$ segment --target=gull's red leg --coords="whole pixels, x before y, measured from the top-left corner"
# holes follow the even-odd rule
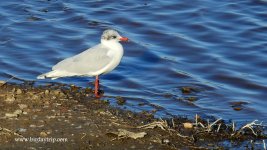
[[[96,98],[100,98],[99,85],[99,77],[97,74],[95,81],[95,92],[94,90],[95,96]]]

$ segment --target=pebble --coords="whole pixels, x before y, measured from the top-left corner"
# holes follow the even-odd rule
[[[83,127],[80,125],[74,128],[78,129],[81,129]]]
[[[52,94],[56,95],[60,95],[61,91],[60,90],[56,90],[52,92],[54,93]]]
[[[36,125],[32,124],[28,127],[32,128],[36,128]]]
[[[184,127],[184,128],[189,129],[193,128],[193,124],[191,123],[183,123]]]
[[[39,99],[39,96],[35,95],[32,95],[32,99],[35,100]]]
[[[182,93],[185,94],[190,94],[192,91],[193,90],[189,87],[182,87],[181,90]]]
[[[116,97],[117,103],[119,105],[124,105],[126,102],[126,100],[121,97],[117,96],[119,97]]]
[[[40,131],[40,136],[42,137],[46,137],[48,134],[46,132],[42,131],[41,133]]]
[[[18,105],[20,109],[24,109],[28,107],[26,104],[18,104]]]
[[[20,128],[19,127],[18,132],[26,132],[28,130],[24,128]]]
[[[0,80],[0,86],[5,84],[6,82],[7,81]]]
[[[21,110],[16,110],[12,113],[5,113],[5,117],[9,118],[16,117],[17,117],[21,114],[22,114],[23,111]]]
[[[49,90],[45,90],[45,95],[47,95],[51,92]]]
[[[23,113],[23,111],[19,109],[17,110],[15,110],[14,113],[15,114],[19,115]]]
[[[5,117],[9,118],[16,117],[19,115],[12,113],[5,113]]]
[[[9,103],[13,103],[15,100],[15,99],[14,95],[7,95],[7,98],[4,100]]]
[[[47,134],[51,134],[52,132],[52,130],[50,130],[46,131]]]
[[[17,95],[22,94],[22,90],[21,89],[17,89],[16,94],[19,94]]]
[[[162,144],[169,144],[170,142],[170,140],[168,139],[163,139],[162,142]]]

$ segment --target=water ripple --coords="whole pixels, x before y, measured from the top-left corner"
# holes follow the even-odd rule
[[[194,115],[195,113],[239,120],[260,119],[267,119],[265,111],[266,105],[265,100],[267,88],[266,54],[267,26],[265,0],[233,1],[196,1],[192,3],[185,1],[124,1],[120,2],[100,1],[80,1],[70,0],[66,1],[56,0],[26,1],[22,3],[17,0],[0,2],[0,28],[1,32],[0,41],[1,54],[0,64],[1,68],[0,75],[1,79],[6,79],[14,75],[21,79],[36,80],[37,75],[50,70],[54,64],[63,59],[83,51],[99,42],[101,33],[104,29],[111,28],[119,30],[122,35],[129,37],[131,42],[124,44],[125,50],[125,55],[119,67],[108,75],[101,77],[101,83],[106,95],[113,100],[117,96],[123,96],[127,101],[127,108],[138,111],[145,110],[152,110],[154,104],[163,107],[156,115]],[[41,84],[47,82],[58,82],[75,84],[86,87],[94,78],[77,78],[60,79],[56,81],[45,80],[37,82]],[[242,103],[242,111],[235,111],[233,104],[238,102]],[[197,89],[191,93],[187,94],[180,91],[185,87]],[[191,97],[196,98],[194,102],[187,101]],[[143,107],[139,103],[144,103]]]

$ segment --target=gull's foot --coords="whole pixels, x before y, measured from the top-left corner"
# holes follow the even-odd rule
[[[98,90],[100,91],[94,92],[95,94],[96,99],[97,98],[101,98],[104,94],[104,91],[102,90]]]

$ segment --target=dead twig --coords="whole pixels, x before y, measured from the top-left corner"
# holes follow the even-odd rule
[[[23,136],[15,132],[13,132],[13,131],[6,128],[4,128],[0,127],[0,131],[11,133],[17,136],[22,137],[23,137]]]
[[[253,126],[262,126],[262,122],[260,123],[255,123],[259,120],[256,120],[252,121],[252,122],[245,125],[237,131],[236,135],[238,135],[246,128],[250,129],[255,136],[257,136],[257,132],[256,134],[253,128],[255,127]]]
[[[169,128],[167,122],[162,120],[162,121],[153,122],[145,125],[139,126],[137,128],[152,129],[156,127],[158,127],[162,129],[163,130],[165,130]]]
[[[82,139],[88,134],[84,133],[81,133],[84,135],[80,138]]]
[[[208,120],[207,132],[208,131],[209,133],[212,129],[212,125],[213,127],[217,122],[221,120],[223,118],[220,118],[218,119],[211,124],[210,125]]]
[[[218,126],[216,133],[217,132],[218,133],[220,129],[221,125],[221,122]]]

